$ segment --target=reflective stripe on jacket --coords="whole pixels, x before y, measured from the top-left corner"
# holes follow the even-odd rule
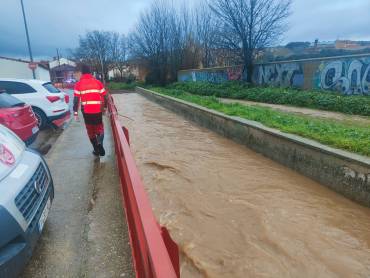
[[[90,74],[83,74],[80,79],[80,81],[76,83],[74,90],[74,96],[79,99],[81,104],[83,108],[84,113],[89,114],[93,114],[102,112],[102,106],[104,102],[104,96],[106,95],[106,91],[103,85],[100,81],[96,79]]]

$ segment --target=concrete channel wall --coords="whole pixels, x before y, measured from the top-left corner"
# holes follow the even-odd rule
[[[212,110],[174,98],[166,96],[141,88],[137,88],[137,92],[149,99],[176,113],[181,115],[187,119],[193,121],[202,126],[210,129],[245,146],[302,174],[363,205],[370,207],[370,158],[335,149],[301,137],[281,132],[275,129],[268,128],[258,122],[250,121],[236,117],[232,117]]]
[[[258,85],[269,86],[292,87],[309,90],[311,89],[320,90],[338,91],[348,95],[366,95],[370,96],[370,54],[355,55],[325,58],[319,58],[276,62],[261,64],[256,64],[253,75],[253,82]],[[178,76],[178,81],[183,82],[194,81],[192,82],[203,81],[220,83],[232,80],[246,80],[246,74],[243,70],[242,66],[235,66],[233,67],[228,67],[201,69],[196,69],[179,71]]]

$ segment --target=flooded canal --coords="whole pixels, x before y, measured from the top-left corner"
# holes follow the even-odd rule
[[[313,181],[246,148],[203,128],[197,126],[136,94],[114,95],[116,104],[121,114],[131,117],[134,121],[122,118],[122,122],[129,128],[132,150],[157,217],[161,224],[168,227],[174,240],[179,244],[181,251],[181,277],[359,277],[370,277],[370,209],[359,206]]]

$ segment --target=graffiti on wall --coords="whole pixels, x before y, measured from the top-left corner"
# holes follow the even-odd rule
[[[233,67],[227,68],[228,81],[237,81],[246,80],[247,78],[247,73],[245,70],[243,73],[243,67],[241,66],[236,66],[238,67]]]
[[[287,87],[291,86],[292,87],[299,87],[299,88],[303,87],[303,82],[304,80],[302,66],[298,63],[284,63],[282,64],[276,64],[260,65],[255,69],[254,76],[254,81],[256,84],[263,85],[278,86]]]
[[[191,81],[195,82],[199,81],[203,81],[215,83],[221,83],[227,81],[227,75],[226,71],[222,70],[206,70],[202,71],[198,70],[193,70],[195,71],[183,71],[179,73],[178,77],[179,81],[184,82]]]
[[[320,65],[315,77],[315,84],[316,88],[327,90],[338,91],[350,95],[355,94],[366,95],[370,95],[370,58],[362,58],[364,59],[338,60],[328,62],[324,62]]]
[[[258,85],[280,86],[334,91],[338,91],[349,95],[354,94],[370,96],[370,55],[355,58],[344,56],[329,60],[328,59],[318,60],[306,60],[294,62],[256,65],[253,74],[253,82]],[[209,82],[220,83],[232,80],[246,80],[247,74],[240,65],[236,67],[181,71],[178,76],[179,81],[205,81]]]
[[[228,81],[236,81],[246,79],[246,72],[243,72],[243,67],[237,66],[238,67],[223,68],[215,69],[195,70],[183,71],[179,72],[178,78],[180,82],[193,81],[193,82],[200,81],[216,83],[220,83]]]

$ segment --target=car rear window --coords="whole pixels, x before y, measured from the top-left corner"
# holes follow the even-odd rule
[[[0,96],[0,109],[3,108],[10,108],[12,107],[23,106],[24,104],[25,103],[16,98],[6,93],[1,93]]]
[[[0,91],[5,91],[9,94],[20,94],[33,93],[37,92],[36,90],[29,85],[21,82],[11,81],[0,81]]]
[[[52,83],[48,82],[49,83],[45,83],[44,82],[43,87],[46,89],[51,93],[60,93],[60,90],[55,87],[54,87]]]

